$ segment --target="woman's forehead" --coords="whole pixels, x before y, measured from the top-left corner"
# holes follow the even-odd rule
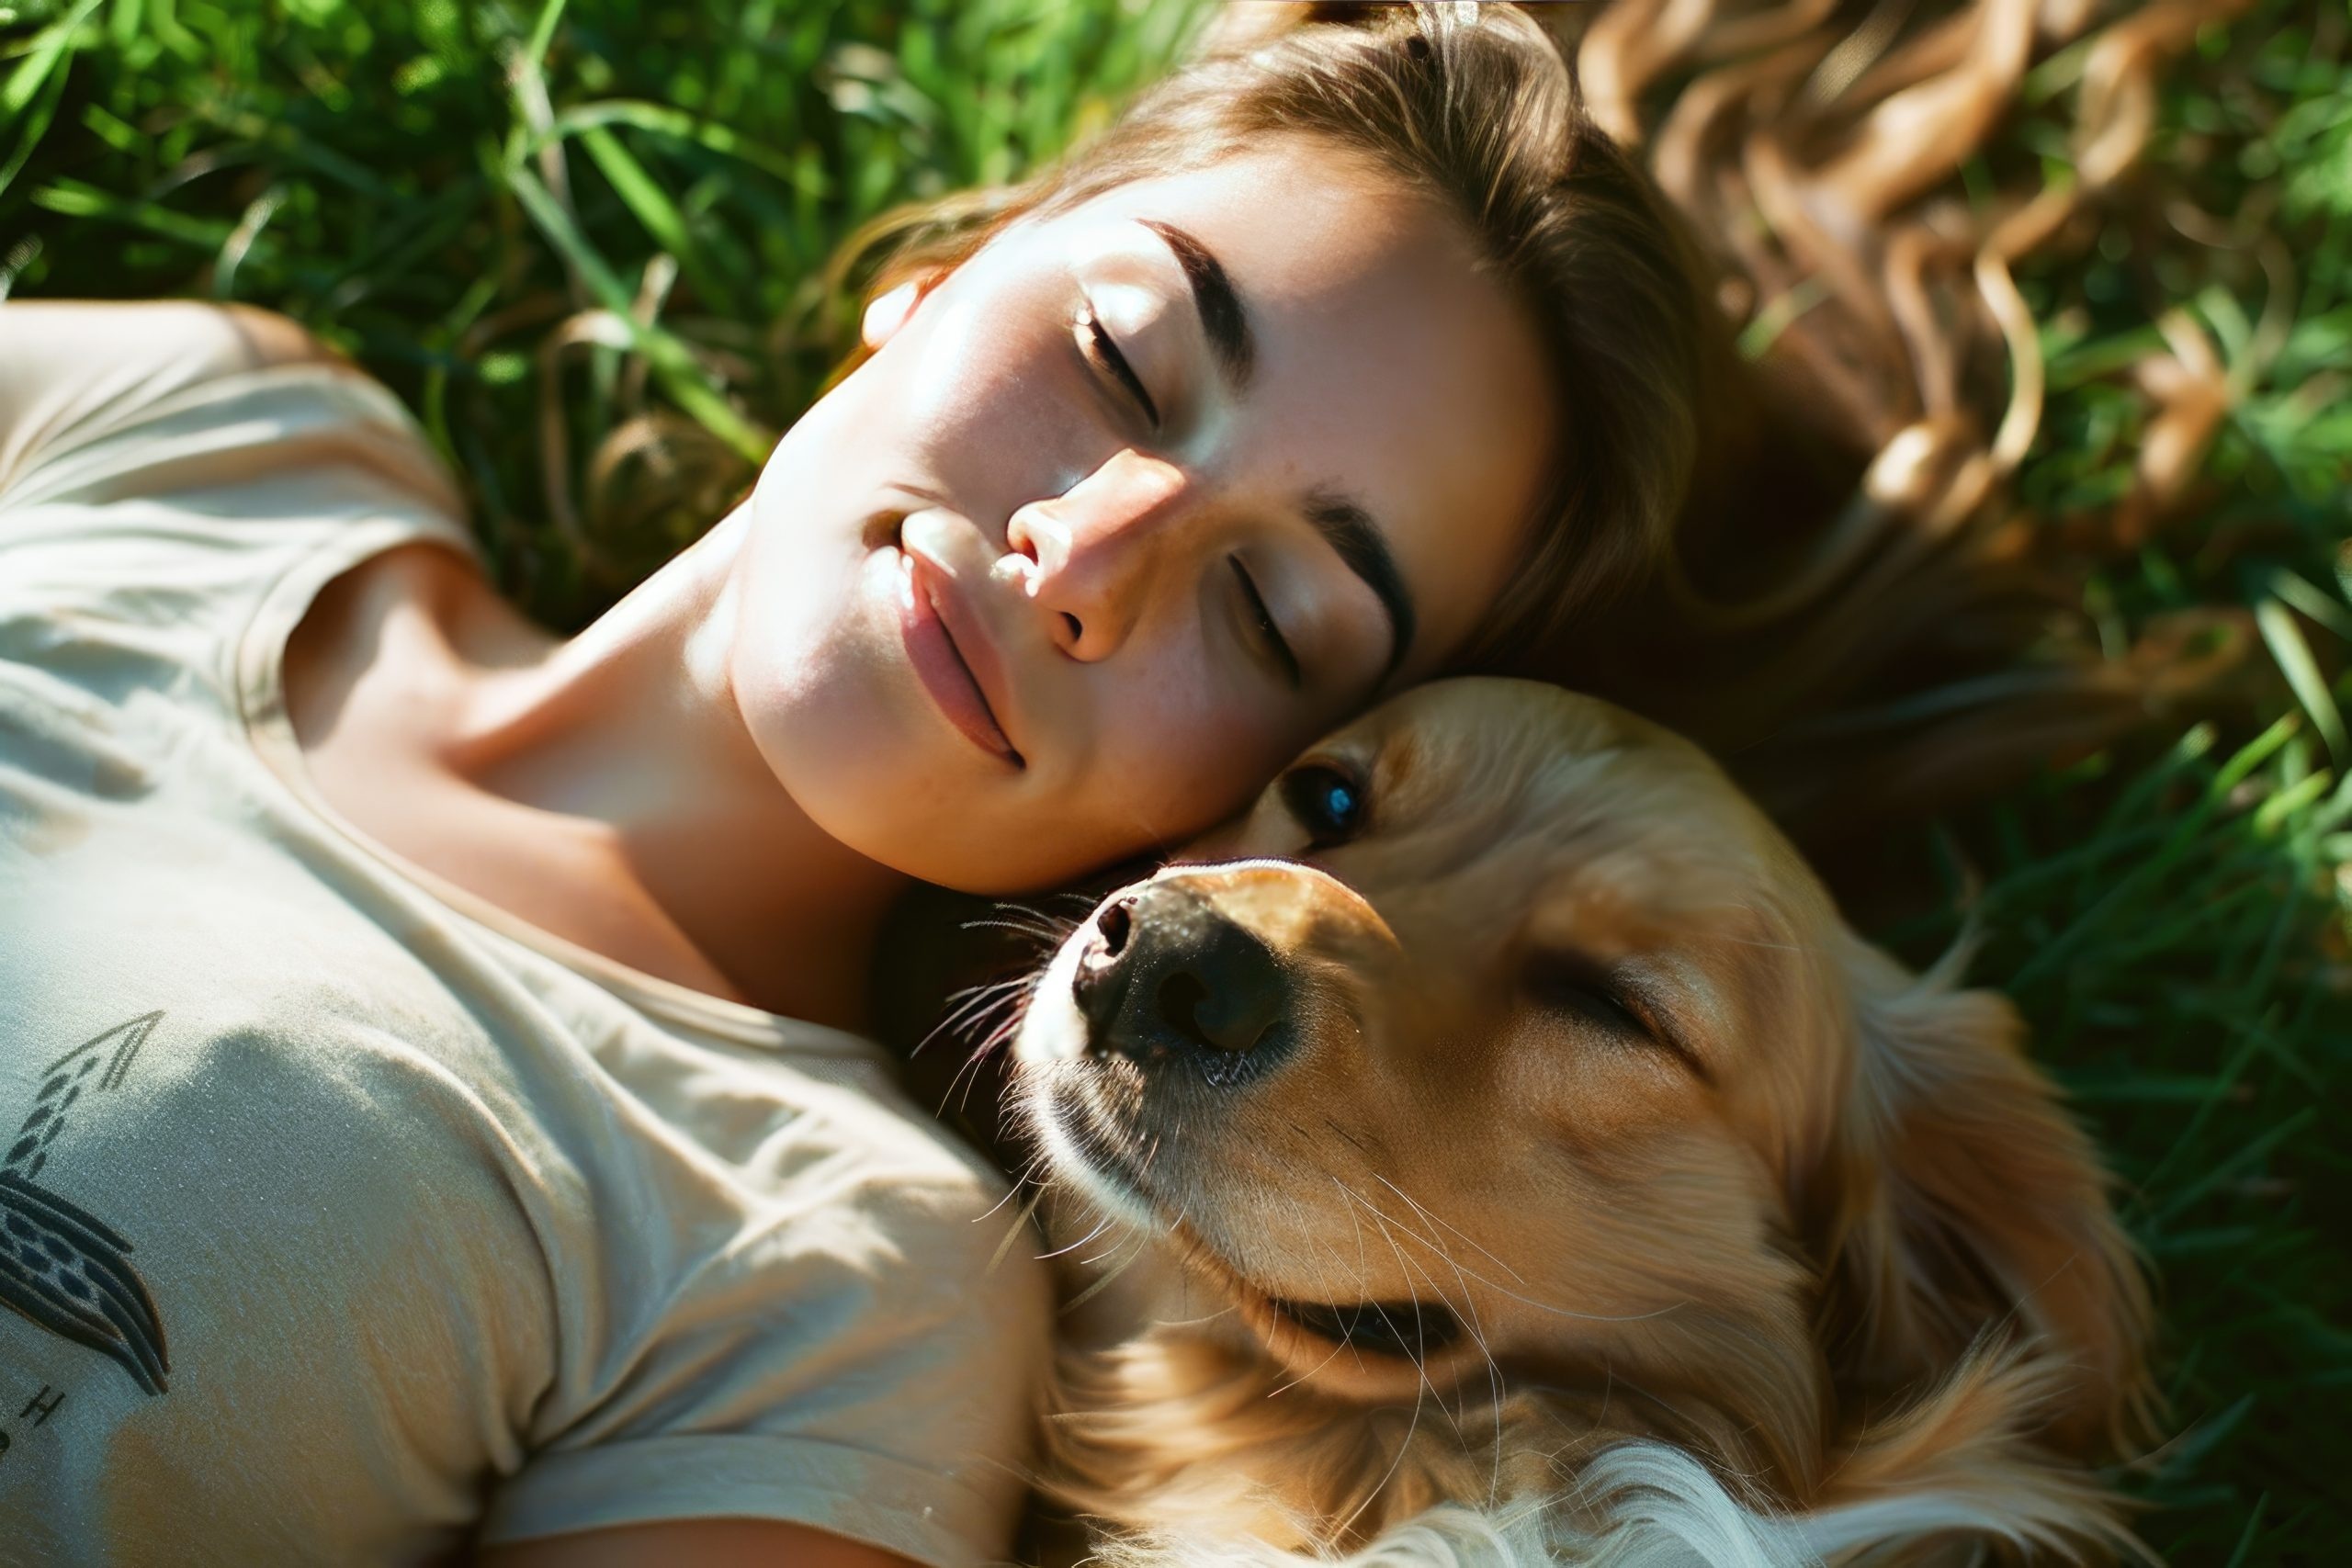
[[[1532,321],[1482,261],[1461,220],[1360,154],[1294,135],[1204,168],[1120,186],[1069,212],[1069,240],[1084,253],[1125,252],[1182,290],[1186,280],[1165,231],[1197,244],[1226,276],[1248,321],[1251,371],[1234,409],[1232,460],[1289,483],[1345,489],[1373,515],[1429,610],[1426,644],[1434,650],[1456,644],[1498,590],[1548,468],[1555,407]]]
[[[1474,255],[1467,238],[1436,201],[1411,187],[1364,152],[1303,134],[1276,134],[1263,146],[1187,170],[1126,182],[1096,195],[1072,212],[1106,220],[1148,218],[1180,224],[1211,243],[1229,270],[1247,273],[1257,297],[1270,308],[1311,301],[1371,273],[1394,265],[1398,250],[1428,245],[1432,239],[1453,242],[1451,260],[1461,265]]]

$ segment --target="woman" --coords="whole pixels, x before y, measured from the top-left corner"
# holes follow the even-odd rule
[[[1521,14],[1381,7],[1190,66],[1073,161],[910,243],[864,318],[863,360],[784,438],[746,502],[581,636],[555,638],[503,604],[482,576],[447,481],[392,400],[280,319],[188,306],[0,308],[0,1006],[17,1135],[0,1177],[0,1506],[41,1561],[409,1559],[472,1541],[498,1562],[973,1562],[1005,1550],[1048,1317],[1040,1270],[1004,1239],[997,1184],[899,1097],[856,1028],[882,909],[913,878],[983,892],[1036,888],[1217,821],[1314,734],[1396,686],[1540,640],[1643,561],[1671,520],[1697,441],[1699,378],[1723,348],[1684,245],[1647,186],[1577,112],[1557,52]]]

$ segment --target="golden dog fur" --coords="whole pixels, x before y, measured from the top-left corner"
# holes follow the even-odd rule
[[[1247,1074],[1114,1040],[1073,1001],[1081,965],[1108,964],[1105,914],[1088,920],[1042,971],[1016,1043],[1016,1096],[1057,1189],[1091,1201],[1148,1289],[1116,1342],[1070,1352],[1049,1431],[1047,1488],[1104,1526],[1112,1554],[1229,1561],[1298,1552],[1379,1561],[1869,1561],[2096,1560],[2134,1548],[2093,1467],[2146,1431],[2148,1300],[2089,1145],[2022,1054],[2019,1021],[2002,997],[1911,974],[1851,934],[1800,857],[1693,746],[1608,705],[1523,682],[1447,681],[1402,696],[1323,743],[1241,821],[1102,908],[1174,884],[1272,953],[1284,987],[1284,1053]],[[1450,1315],[1459,1334],[1415,1357],[1311,1325],[1288,1303]],[[1363,818],[1346,840],[1314,846],[1294,807],[1326,768],[1361,790]]]

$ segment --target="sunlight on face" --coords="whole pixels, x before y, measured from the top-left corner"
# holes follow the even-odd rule
[[[731,676],[746,727],[786,788],[819,824],[861,853],[925,879],[983,892],[1037,886],[1197,830],[1236,810],[1299,745],[1389,685],[1430,672],[1476,629],[1510,572],[1548,458],[1555,408],[1532,332],[1452,218],[1345,153],[1297,137],[1211,168],[1125,186],[1062,214],[1015,224],[929,292],[902,321],[882,321],[879,350],[794,427],[761,476],[752,535],[734,568]]]

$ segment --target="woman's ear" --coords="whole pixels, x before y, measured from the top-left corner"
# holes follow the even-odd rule
[[[910,319],[922,297],[935,285],[940,274],[928,272],[902,282],[869,301],[862,316],[860,334],[862,344],[868,353],[878,351]]]
[[[1830,1224],[1817,1241],[1826,1277],[1822,1336],[1843,1395],[1876,1403],[1939,1382],[1983,1340],[2016,1342],[2056,1363],[2047,1436],[2077,1454],[2125,1450],[2143,1434],[2152,1400],[2144,1361],[2152,1313],[2143,1273],[2108,1201],[2107,1180],[2088,1140],[2062,1110],[2055,1089],[2022,1055],[2023,1025],[2008,999],[1991,990],[1953,990],[1942,974],[1913,978],[1883,954],[1854,940],[1846,964],[1858,1027],[1855,1063],[1840,1149],[1823,1176]]]

